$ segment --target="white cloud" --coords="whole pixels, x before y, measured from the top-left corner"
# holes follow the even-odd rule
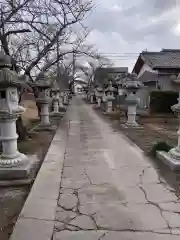
[[[94,44],[99,51],[110,58],[116,65],[123,66],[128,66],[131,70],[135,61],[142,50],[157,51],[163,48],[180,48],[180,43],[179,39],[180,33],[180,23],[179,18],[180,4],[180,0],[153,0],[149,1],[145,0],[135,0],[131,1],[123,0],[94,0],[94,2],[97,6],[95,10],[87,20],[86,23],[92,31],[88,39],[89,42]],[[123,53],[125,53],[125,57],[123,57]],[[128,53],[135,53],[133,54],[126,54]]]

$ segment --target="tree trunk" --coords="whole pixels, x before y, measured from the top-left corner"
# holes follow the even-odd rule
[[[23,124],[22,118],[21,116],[17,119],[16,124],[16,130],[19,137],[18,138],[19,141],[23,141],[26,140],[27,134],[27,130],[25,126]],[[19,95],[19,105],[21,101],[21,99],[22,91]]]
[[[22,141],[26,140],[27,134],[27,130],[25,126],[23,124],[22,117],[19,117],[16,122],[17,133],[19,137],[18,140]]]

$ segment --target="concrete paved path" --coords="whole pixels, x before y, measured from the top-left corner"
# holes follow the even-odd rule
[[[115,133],[109,125],[97,116],[93,110],[91,105],[85,105],[80,99],[75,98],[68,111],[69,128],[65,156],[62,173],[62,177],[59,197],[58,202],[53,240],[117,240],[145,240],[173,240],[180,239],[180,199],[175,195],[173,190],[160,179],[148,160],[143,155],[140,149],[129,142],[129,140],[119,133]]]
[[[49,149],[32,189],[16,224],[11,240],[128,240],[180,240],[180,201],[173,190],[160,178],[140,149],[130,142],[125,136],[120,133],[114,132],[110,125],[98,116],[93,110],[91,105],[84,104],[81,99],[75,97],[70,105],[65,119],[58,129]]]

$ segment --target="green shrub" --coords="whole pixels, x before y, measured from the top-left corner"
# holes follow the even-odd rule
[[[172,113],[171,107],[175,104],[177,103],[178,96],[178,92],[168,91],[152,91],[150,95],[150,112],[153,113]]]
[[[172,148],[172,146],[171,146],[165,142],[161,141],[163,142],[157,142],[152,148],[150,152],[150,155],[154,157],[156,157],[156,152],[158,151],[162,151],[169,152]]]

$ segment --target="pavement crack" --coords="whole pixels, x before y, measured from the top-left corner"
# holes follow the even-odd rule
[[[159,204],[152,201],[148,199],[148,196],[145,190],[142,186],[143,185],[139,185],[140,190],[142,191],[144,195],[146,200],[148,203],[149,204],[153,205],[154,206],[159,210],[162,217],[166,223],[167,227],[169,230],[172,235],[172,229],[168,221],[163,214],[163,210],[159,205]]]
[[[170,189],[168,183],[164,182],[166,181],[163,181],[160,175],[158,175],[158,176],[159,183],[157,183],[163,185],[163,186],[167,191],[176,195],[178,201],[179,199],[180,201],[180,196],[178,196],[178,194],[176,190],[171,188]]]
[[[102,234],[98,239],[99,240],[100,240],[105,237],[105,235],[109,232],[106,232]]]
[[[74,194],[77,198],[76,208],[76,212],[80,215],[81,215],[80,208],[79,210],[80,206],[80,200],[78,190],[74,189]]]
[[[142,184],[143,184],[143,177],[145,174],[146,170],[151,168],[151,166],[149,166],[145,167],[142,171],[142,172],[139,176],[139,183]]]
[[[94,185],[93,184],[86,170],[87,169],[84,169],[84,173],[86,176],[90,184],[90,185]]]

